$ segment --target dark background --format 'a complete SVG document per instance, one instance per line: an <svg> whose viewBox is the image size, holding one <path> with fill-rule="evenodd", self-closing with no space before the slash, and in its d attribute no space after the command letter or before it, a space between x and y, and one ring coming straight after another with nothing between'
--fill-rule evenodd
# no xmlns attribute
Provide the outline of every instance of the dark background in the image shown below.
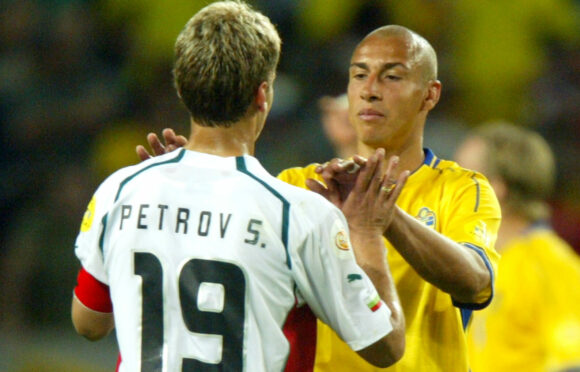
<svg viewBox="0 0 580 372"><path fill-rule="evenodd" d="M0 371L112 371L117 357L114 335L93 345L74 334L70 320L70 300L79 265L72 249L84 210L96 186L109 174L123 166L137 162L134 146L145 142L146 133L171 127L186 135L189 129L188 116L176 97L171 80L174 40L186 21L208 1L160 0L0 0L0 139L3 151L0 160ZM424 143L442 157L451 157L464 132L487 120L505 119L537 130L548 139L558 159L557 191L551 200L554 210L554 228L579 251L580 247L580 1L568 0L459 1L443 0L373 1L347 0L257 0L252 3L272 19L283 38L283 48L276 86L276 98L268 123L259 142L256 155L274 175L284 168L328 160L334 154L321 129L317 101L322 95L337 95L345 92L350 55L358 41L376 27L391 23L404 25L427 37L438 53L443 98L428 119Z"/></svg>

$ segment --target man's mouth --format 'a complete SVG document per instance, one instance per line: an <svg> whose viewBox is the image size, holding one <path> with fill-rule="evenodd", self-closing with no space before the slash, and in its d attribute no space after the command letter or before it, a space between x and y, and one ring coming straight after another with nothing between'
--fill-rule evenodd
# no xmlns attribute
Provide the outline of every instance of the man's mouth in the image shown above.
<svg viewBox="0 0 580 372"><path fill-rule="evenodd" d="M363 109L358 112L358 116L363 120L368 121L376 120L384 117L384 115L380 112L376 110L372 109Z"/></svg>

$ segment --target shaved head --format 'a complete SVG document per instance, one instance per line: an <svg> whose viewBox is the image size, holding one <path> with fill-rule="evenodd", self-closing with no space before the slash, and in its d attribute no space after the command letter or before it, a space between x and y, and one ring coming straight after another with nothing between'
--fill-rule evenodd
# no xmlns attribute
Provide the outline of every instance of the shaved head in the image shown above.
<svg viewBox="0 0 580 372"><path fill-rule="evenodd" d="M433 80L437 80L437 57L435 51L429 42L423 37L411 30L405 27L397 25L388 25L379 28L368 34L358 45L357 49L362 45L370 38L389 38L393 37L402 39L407 43L410 58L409 61L413 67L417 66L421 70L425 81Z"/></svg>

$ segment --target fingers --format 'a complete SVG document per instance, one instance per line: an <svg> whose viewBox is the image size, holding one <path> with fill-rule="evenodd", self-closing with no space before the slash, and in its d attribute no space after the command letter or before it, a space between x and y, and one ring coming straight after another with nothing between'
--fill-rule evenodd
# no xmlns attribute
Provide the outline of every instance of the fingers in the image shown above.
<svg viewBox="0 0 580 372"><path fill-rule="evenodd" d="M136 148L136 152L138 156L141 161L144 161L150 158L151 158L151 156L144 146L140 145L139 144Z"/></svg>
<svg viewBox="0 0 580 372"><path fill-rule="evenodd" d="M359 167L363 167L366 164L367 160L367 159L359 155L354 155L353 158L353 162L359 166Z"/></svg>
<svg viewBox="0 0 580 372"><path fill-rule="evenodd" d="M184 136L180 135L176 135L173 129L167 128L162 131L162 133L165 143L165 151L170 152L176 149L184 146L187 144L187 140Z"/></svg>
<svg viewBox="0 0 580 372"><path fill-rule="evenodd" d="M328 194L329 194L328 190L324 185L323 183L317 180L313 179L306 179L306 185L308 189L319 194L328 199Z"/></svg>
<svg viewBox="0 0 580 372"><path fill-rule="evenodd" d="M341 204L339 192L336 189L333 191L328 188L321 182L317 180L313 179L306 179L306 185L310 190L319 194L324 197L328 200L335 205L340 208Z"/></svg>
<svg viewBox="0 0 580 372"><path fill-rule="evenodd" d="M389 160L389 164L380 188L381 193L381 197L383 202L388 201L392 204L396 201L402 190L410 174L411 173L407 170L400 173L397 179L394 179L394 175L396 175L396 173L399 161L399 157L393 156Z"/></svg>
<svg viewBox="0 0 580 372"><path fill-rule="evenodd" d="M149 133L147 136L147 140L149 144L153 151L153 154L156 156L165 154L167 152L166 149L161 142L158 136L154 133Z"/></svg>
<svg viewBox="0 0 580 372"><path fill-rule="evenodd" d="M392 200L396 200L400 194L411 172L407 170L400 173L396 186L392 193Z"/></svg>
<svg viewBox="0 0 580 372"><path fill-rule="evenodd" d="M332 192L337 192L337 186L335 179L336 175L341 169L340 162L343 160L335 158L330 161L321 165L315 170L322 178L328 189Z"/></svg>
<svg viewBox="0 0 580 372"><path fill-rule="evenodd" d="M365 166L361 170L359 175L356 180L355 189L360 192L364 192L370 188L373 190L378 190L381 182L383 178L381 174L382 165L384 160L385 151L380 147L367 161Z"/></svg>

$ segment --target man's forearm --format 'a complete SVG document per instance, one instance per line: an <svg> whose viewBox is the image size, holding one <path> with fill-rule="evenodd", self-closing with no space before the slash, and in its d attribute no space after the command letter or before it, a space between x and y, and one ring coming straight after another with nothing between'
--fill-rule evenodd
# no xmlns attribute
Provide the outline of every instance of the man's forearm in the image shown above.
<svg viewBox="0 0 580 372"><path fill-rule="evenodd" d="M383 239L380 235L351 233L351 241L353 245L357 262L372 282L384 303L389 307L391 314L390 320L393 330L385 337L388 341L389 349L394 355L398 355L397 360L399 359L405 348L405 318L389 267L386 260L386 251Z"/></svg>
<svg viewBox="0 0 580 372"><path fill-rule="evenodd" d="M385 236L406 261L413 267L422 278L451 295L455 300L465 303L471 303L480 292L490 285L490 274L482 258L475 252L457 243L437 232L425 226L398 207L395 211L395 217L389 227L385 232Z"/></svg>

